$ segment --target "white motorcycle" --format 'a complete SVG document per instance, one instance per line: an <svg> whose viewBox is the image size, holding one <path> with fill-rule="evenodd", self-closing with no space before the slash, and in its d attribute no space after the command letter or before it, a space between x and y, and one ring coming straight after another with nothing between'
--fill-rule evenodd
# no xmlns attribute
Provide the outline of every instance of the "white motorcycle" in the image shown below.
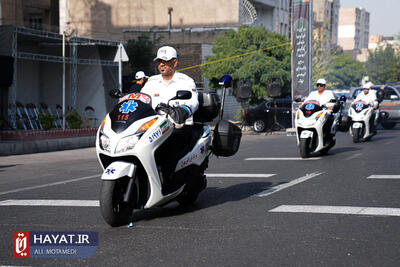
<svg viewBox="0 0 400 267"><path fill-rule="evenodd" d="M363 101L357 101L352 103L351 107L349 109L349 116L351 119L351 126L349 131L351 136L353 137L353 142L356 143L360 142L362 140L366 141L370 139L375 133L374 129L375 123L375 113L373 107L369 104Z"/></svg>
<svg viewBox="0 0 400 267"><path fill-rule="evenodd" d="M103 218L110 226L117 226L129 223L134 210L146 209L158 206L162 206L176 199L181 205L193 204L200 192L206 187L207 182L204 172L208 166L209 156L213 153L218 156L230 156L236 153L239 147L241 136L241 129L225 120L218 121L213 133L209 125L203 123L212 121L218 114L221 105L216 94L208 93L199 93L199 108L194 117L195 122L192 141L188 148L178 162L172 177L174 186L170 186L171 180L164 179L161 166L168 154L159 148L168 140L174 130L174 124L168 119L168 115L161 115L155 112L151 105L151 97L140 93L125 95L103 121L97 133L96 146L97 155L103 170L100 197L100 207ZM192 94L190 91L179 91L174 99L190 99Z"/></svg>
<svg viewBox="0 0 400 267"><path fill-rule="evenodd" d="M319 152L323 155L328 153L328 151L336 144L335 135L339 121L341 117L341 110L333 115L334 119L331 127L326 127L326 124L331 113L332 112L325 107L320 105L319 101L307 101L297 110L295 118L295 124L297 141L297 145L300 150L300 155L303 159L309 157L311 153Z"/></svg>

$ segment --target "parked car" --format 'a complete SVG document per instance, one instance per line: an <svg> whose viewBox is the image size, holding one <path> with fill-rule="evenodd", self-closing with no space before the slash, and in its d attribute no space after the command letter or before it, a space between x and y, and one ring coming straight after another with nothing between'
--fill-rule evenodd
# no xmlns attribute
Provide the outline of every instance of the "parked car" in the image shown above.
<svg viewBox="0 0 400 267"><path fill-rule="evenodd" d="M386 129L392 129L398 123L400 123L400 85L393 86L385 85L383 98L381 103L380 103L379 107L381 114L381 125ZM362 87L355 88L351 88L349 96L347 103L347 108L350 103L353 102L357 95L362 92ZM376 85L371 88L376 91L380 90L381 85Z"/></svg>
<svg viewBox="0 0 400 267"><path fill-rule="evenodd" d="M291 111L291 106L292 104L291 99L285 98L281 98L277 99L269 100L264 101L256 107L251 109L245 110L244 118L244 122L249 125L253 126L254 132L261 132L267 129L274 129L275 126L281 128L286 128L291 127L292 122Z"/></svg>

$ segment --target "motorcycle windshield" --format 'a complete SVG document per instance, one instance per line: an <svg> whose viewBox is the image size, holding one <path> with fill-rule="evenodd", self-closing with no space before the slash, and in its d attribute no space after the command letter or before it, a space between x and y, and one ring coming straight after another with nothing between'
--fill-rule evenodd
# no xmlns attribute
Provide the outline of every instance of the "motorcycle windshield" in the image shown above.
<svg viewBox="0 0 400 267"><path fill-rule="evenodd" d="M145 94L138 93L127 95L120 99L119 103L117 104L109 114L111 121L111 127L114 132L119 133L123 132L125 130L132 124L136 121L150 116L157 115L151 104L151 97Z"/></svg>
<svg viewBox="0 0 400 267"><path fill-rule="evenodd" d="M353 105L353 107L356 113L359 113L365 109L366 109L370 106L365 102L355 102Z"/></svg>
<svg viewBox="0 0 400 267"><path fill-rule="evenodd" d="M308 118L316 112L321 111L323 108L318 104L320 103L315 101L311 101L303 104L303 106L299 109L303 112L304 116Z"/></svg>

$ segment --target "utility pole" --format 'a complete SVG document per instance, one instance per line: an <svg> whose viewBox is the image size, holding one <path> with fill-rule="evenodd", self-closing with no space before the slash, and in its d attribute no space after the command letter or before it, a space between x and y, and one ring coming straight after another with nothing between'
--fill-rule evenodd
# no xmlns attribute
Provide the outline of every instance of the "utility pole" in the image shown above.
<svg viewBox="0 0 400 267"><path fill-rule="evenodd" d="M66 70L65 66L66 62L65 57L66 32L64 29L62 37L62 50L63 66L62 85L62 116L63 118L62 123L62 127L64 131L65 129L65 107L65 70Z"/></svg>

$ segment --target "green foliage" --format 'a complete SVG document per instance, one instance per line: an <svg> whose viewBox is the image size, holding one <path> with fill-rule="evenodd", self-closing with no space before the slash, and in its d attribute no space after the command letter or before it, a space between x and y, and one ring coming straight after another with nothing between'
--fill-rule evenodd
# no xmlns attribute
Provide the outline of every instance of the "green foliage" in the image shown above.
<svg viewBox="0 0 400 267"><path fill-rule="evenodd" d="M385 83L388 81L400 81L400 60L399 51L396 51L391 45L387 45L385 48L381 47L372 52L370 50L368 59L366 63L366 68L370 81L378 84Z"/></svg>
<svg viewBox="0 0 400 267"><path fill-rule="evenodd" d="M326 80L330 82L334 87L339 88L356 87L360 85L361 79L365 76L365 71L364 64L354 59L348 54L342 53L344 54L335 55L330 58L330 64L327 69L328 69L326 76Z"/></svg>
<svg viewBox="0 0 400 267"><path fill-rule="evenodd" d="M210 86L214 88L218 88L218 80L224 74L228 73L232 76L235 85L236 80L247 78L251 80L252 84L252 89L256 99L261 99L267 95L266 84L270 77L279 77L281 81L281 85L285 93L289 93L291 87L290 83L291 79L290 65L291 61L291 49L287 46L282 46L270 49L269 48L287 43L288 39L284 36L277 33L268 31L261 27L256 27L240 26L237 31L233 30L229 30L225 32L223 37L216 38L212 50L215 55L206 58L206 64L202 68L202 72L205 77L210 80Z"/></svg>
<svg viewBox="0 0 400 267"><path fill-rule="evenodd" d="M354 59L349 55L344 53L340 47L330 45L329 39L320 37L316 33L313 36L313 73L312 79L313 81L313 86L320 77L326 79L328 88L345 88L353 86L359 86L361 80L365 74L364 64Z"/></svg>
<svg viewBox="0 0 400 267"><path fill-rule="evenodd" d="M44 130L48 130L51 129L52 126L55 119L55 117L50 115L51 114L45 113L39 113L38 117L39 117L40 122Z"/></svg>
<svg viewBox="0 0 400 267"><path fill-rule="evenodd" d="M66 115L66 121L68 122L69 128L74 129L79 129L81 127L82 123L83 122L81 117L77 111L75 110L74 110L70 112Z"/></svg>
<svg viewBox="0 0 400 267"><path fill-rule="evenodd" d="M127 49L126 47L127 54L129 58L129 62L134 73L137 71L141 70L148 74L153 74L154 72L153 66L153 62L155 46L157 42L153 43L148 36L142 35L135 39L128 40Z"/></svg>

